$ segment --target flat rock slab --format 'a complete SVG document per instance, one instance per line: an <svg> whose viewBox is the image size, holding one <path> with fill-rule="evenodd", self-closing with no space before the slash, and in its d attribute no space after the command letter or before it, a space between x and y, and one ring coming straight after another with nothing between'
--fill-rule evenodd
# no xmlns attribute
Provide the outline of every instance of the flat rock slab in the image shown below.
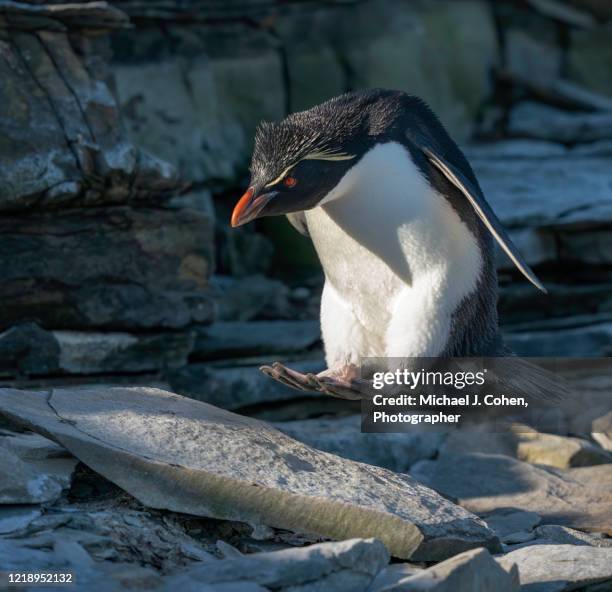
<svg viewBox="0 0 612 592"><path fill-rule="evenodd" d="M539 227L578 225L600 225L612 222L612 188L610 182L612 175L609 165L609 157L577 158L573 156L530 160L511 158L487 159L473 159L472 164L488 200L502 222L509 228L526 226Z"/></svg>
<svg viewBox="0 0 612 592"><path fill-rule="evenodd" d="M278 353L289 353L302 351L316 344L320 339L320 325L318 321L312 320L298 320L292 321L275 320L248 322L241 321L229 322L216 322L209 326L197 326L195 330L196 337L194 346L191 352L191 358L195 360L246 356L267 355Z"/></svg>
<svg viewBox="0 0 612 592"><path fill-rule="evenodd" d="M187 570L184 574L173 579L172 584L176 589L184 589L195 583L200 584L218 585L227 583L242 584L256 584L272 590L298 592L330 590L337 592L365 592L375 577L388 563L389 555L385 547L380 541L373 539L354 539L333 543L323 543L302 548L296 548L264 553L257 553L210 563Z"/></svg>
<svg viewBox="0 0 612 592"><path fill-rule="evenodd" d="M12 433L6 430L0 430L0 504L35 504L55 501L70 484L72 479L72 474L77 463L76 459L67 457L67 453L52 442L37 435L32 435Z"/></svg>
<svg viewBox="0 0 612 592"><path fill-rule="evenodd" d="M458 555L409 577L402 579L390 586L380 589L380 592L453 592L492 591L501 592L518 592L520 588L517 569L510 563L502 568L485 549L474 549Z"/></svg>
<svg viewBox="0 0 612 592"><path fill-rule="evenodd" d="M582 113L570 112L537 103L525 102L520 104L511 111L508 131L512 135L565 143L588 142L609 139L612 135L612 113L608 112Z"/></svg>
<svg viewBox="0 0 612 592"><path fill-rule="evenodd" d="M602 465L564 470L551 468L545 469L505 456L474 453L462 455L456 454L443 455L437 461L421 461L412 468L411 474L423 483L441 493L457 500L460 505L475 513L484 514L503 508L512 508L535 512L541 516L543 523L564 525L588 531L612 533L612 465Z"/></svg>
<svg viewBox="0 0 612 592"><path fill-rule="evenodd" d="M561 328L554 330L527 330L519 332L504 332L504 339L507 344L517 355L525 357L555 357L588 357L592 356L607 357L612 354L612 322L603 322L581 327Z"/></svg>
<svg viewBox="0 0 612 592"><path fill-rule="evenodd" d="M482 546L498 551L499 541L480 519L448 501L410 477L315 450L292 439L264 423L237 415L206 404L153 388L86 387L39 393L6 389L0 391L0 412L57 441L95 471L112 481L150 507L319 534L330 538L375 537L383 541L391 553L397 557L441 560L467 549Z"/></svg>
<svg viewBox="0 0 612 592"><path fill-rule="evenodd" d="M498 559L503 568L508 569L514 564L518 565L521 589L527 592L564 592L577 589L587 585L612 580L612 549L570 545L536 545L522 548L512 552Z"/></svg>

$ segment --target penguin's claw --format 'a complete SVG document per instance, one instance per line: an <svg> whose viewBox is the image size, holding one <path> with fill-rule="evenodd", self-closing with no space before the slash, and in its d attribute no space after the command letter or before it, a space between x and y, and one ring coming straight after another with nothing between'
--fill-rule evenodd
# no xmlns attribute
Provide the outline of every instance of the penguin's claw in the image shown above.
<svg viewBox="0 0 612 592"><path fill-rule="evenodd" d="M306 375L290 369L275 361L272 366L261 366L260 369L263 373L283 384L292 388L303 391L313 390L308 383Z"/></svg>
<svg viewBox="0 0 612 592"><path fill-rule="evenodd" d="M359 400L363 398L365 390L364 387L369 382L356 379L339 378L329 371L322 372L318 375L310 373L305 374L291 369L278 362L274 362L271 366L263 366L259 368L263 373L289 387L303 391L308 391L319 392L339 398L350 400Z"/></svg>

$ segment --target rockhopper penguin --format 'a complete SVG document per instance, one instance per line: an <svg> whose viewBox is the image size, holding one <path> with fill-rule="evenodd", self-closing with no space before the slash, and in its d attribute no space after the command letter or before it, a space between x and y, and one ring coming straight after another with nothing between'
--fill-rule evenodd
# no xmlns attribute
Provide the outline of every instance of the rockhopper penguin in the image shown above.
<svg viewBox="0 0 612 592"><path fill-rule="evenodd" d="M524 276L541 290L545 290L519 253L485 199L469 163L429 107L421 99L399 91L375 89L341 95L309 110L292 114L279 123L262 123L256 132L250 186L235 207L230 224L235 227L264 216L285 214L296 229L311 237L326 275L321 304L321 325L328 370L318 375L305 375L278 364L261 370L292 387L351 397L360 357L414 357L495 356L507 353L499 333L496 308L497 292L494 240L498 242Z"/></svg>

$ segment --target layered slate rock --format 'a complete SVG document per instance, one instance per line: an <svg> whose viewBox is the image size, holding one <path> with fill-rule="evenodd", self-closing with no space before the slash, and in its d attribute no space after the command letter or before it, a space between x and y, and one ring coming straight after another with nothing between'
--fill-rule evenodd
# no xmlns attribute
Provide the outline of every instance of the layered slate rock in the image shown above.
<svg viewBox="0 0 612 592"><path fill-rule="evenodd" d="M564 470L538 467L506 456L477 454L445 454L435 461L420 461L411 470L411 474L424 484L447 496L457 500L459 504L471 511L481 514L508 507L535 512L541 516L543 523L564 525L588 531L612 533L612 518L610 511L612 500L612 464Z"/></svg>
<svg viewBox="0 0 612 592"><path fill-rule="evenodd" d="M0 504L35 504L55 501L70 484L73 471L77 461L69 456L63 448L37 435L23 435L0 430ZM8 528L5 522L3 528Z"/></svg>
<svg viewBox="0 0 612 592"><path fill-rule="evenodd" d="M127 134L133 142L174 165L183 176L197 182L208 182L232 186L247 167L250 154L250 142L256 125L259 121L281 119L285 114L282 61L275 45L265 30L236 25L209 27L194 22L186 29L157 12L155 20L135 21L135 28L127 35L116 37L113 70L118 98Z"/></svg>
<svg viewBox="0 0 612 592"><path fill-rule="evenodd" d="M485 549L474 549L460 554L418 573L401 579L394 583L382 589L386 592L457 592L483 590L501 592L520 592L518 570L509 562L502 568Z"/></svg>
<svg viewBox="0 0 612 592"><path fill-rule="evenodd" d="M59 345L51 333L41 328L38 324L31 322L24 322L13 326L0 333L0 375L30 375L38 373L43 374L51 374L57 371L59 366Z"/></svg>
<svg viewBox="0 0 612 592"><path fill-rule="evenodd" d="M215 365L200 363L193 363L168 373L168 379L173 390L181 394L230 410L266 403L271 403L295 399L297 391L276 381L272 381L259 370L260 362L255 365L247 362L237 363L229 366L226 361ZM291 363L291 367L302 372L318 372L324 369L324 362L316 360L302 360ZM305 391L299 395L310 398L321 398L320 393Z"/></svg>
<svg viewBox="0 0 612 592"><path fill-rule="evenodd" d="M127 141L121 132L117 105L104 79L107 74L103 62L96 54L104 49L103 41L89 35L128 25L127 15L105 3L76 3L53 6L44 6L2 1L0 17L0 76L3 81L3 99L0 103L0 127L3 137L0 159L3 181L0 191L0 211L25 209L35 205L39 208L80 205L85 206L146 200L173 192L180 185L174 171L164 163L143 153Z"/></svg>
<svg viewBox="0 0 612 592"><path fill-rule="evenodd" d="M59 361L59 370L72 374L89 374L117 372L121 373L151 371L161 368L171 368L185 365L193 343L193 335L188 332L169 332L165 333L136 335L120 332L95 333L71 331L57 331L52 333L60 346Z"/></svg>
<svg viewBox="0 0 612 592"><path fill-rule="evenodd" d="M19 558L19 551L28 548L52 548L62 544L83 548L83 554L89 554L92 560L101 564L108 562L110 566L125 563L132 563L158 567L165 573L183 568L193 562L214 562L214 556L209 552L212 546L201 542L188 535L177 517L167 513L163 515L144 509L136 509L125 503L125 496L122 503L113 503L107 499L104 505L98 500L67 505L61 502L54 506L54 511L28 517L22 511L22 526L9 531L6 542L13 545L16 553L6 558L0 556L0 561L9 562ZM44 566L33 562L30 567L33 569ZM51 561L62 562L60 557L49 557ZM0 510L0 528L4 525ZM13 526L18 522L14 517Z"/></svg>
<svg viewBox="0 0 612 592"><path fill-rule="evenodd" d="M576 113L564 111L536 103L521 103L512 110L509 125L509 132L513 135L521 136L565 143L590 142L605 139L609 139L612 135L612 113L608 112L594 113Z"/></svg>
<svg viewBox="0 0 612 592"><path fill-rule="evenodd" d="M393 556L438 560L480 545L499 550L499 541L482 521L421 485L409 476L339 458L310 448L295 441L263 423L236 415L211 406L156 389L85 387L71 390L56 389L46 394L4 389L0 396L0 412L58 441L83 462L133 495L147 506L192 514L266 525L343 539L355 536L374 536L384 542Z"/></svg>
<svg viewBox="0 0 612 592"><path fill-rule="evenodd" d="M211 321L214 311L208 284L213 258L213 210L188 209L171 201L186 191L188 179L181 179L173 166L134 144L124 131L108 65L109 49L107 32L132 28L126 13L106 2L0 2L0 174L0 273L4 280L0 289L0 376L13 379L72 374L104 374L153 371L185 364L193 340L188 331L172 335L176 329Z"/></svg>
<svg viewBox="0 0 612 592"><path fill-rule="evenodd" d="M536 545L526 547L509 553L498 559L499 563L507 570L514 564L518 567L521 589L537 592L564 592L577 589L588 585L612 580L612 548L597 548L575 545Z"/></svg>
<svg viewBox="0 0 612 592"><path fill-rule="evenodd" d="M0 269L3 279L0 289L0 325L6 325L20 318L37 318L45 327L55 329L101 328L123 329L178 328L195 321L210 321L213 306L206 290L213 245L204 238L212 233L212 221L202 214L190 211L173 211L148 208L110 207L74 209L53 213L31 213L26 216L3 216L0 220L0 233L5 238L0 245Z"/></svg>
<svg viewBox="0 0 612 592"><path fill-rule="evenodd" d="M314 2L304 5L280 2L248 3L238 8L223 3L181 2L145 3L126 0L114 3L131 15L135 30L114 35L113 72L117 82L117 92L128 135L137 144L172 163L189 179L232 188L246 169L254 126L261 120L280 120L289 112L310 107L350 89L378 86L405 89L428 100L456 136L467 137L480 104L490 93L489 70L497 58L494 18L486 3L461 0L434 9L424 4L397 7L383 0L349 5ZM426 75L421 60L427 55Z"/></svg>
<svg viewBox="0 0 612 592"><path fill-rule="evenodd" d="M473 158L472 164L488 200L504 224L509 228L528 227L548 227L576 225L592 225L612 222L612 190L610 186L610 176L609 159L604 157L553 157L538 159L507 158L489 159Z"/></svg>
<svg viewBox="0 0 612 592"><path fill-rule="evenodd" d="M579 327L554 327L548 330L535 327L532 331L523 326L521 331L506 332L504 338L509 347L518 355L528 357L532 356L584 357L596 356L607 357L612 354L612 322L602 322Z"/></svg>
<svg viewBox="0 0 612 592"><path fill-rule="evenodd" d="M214 587L233 583L239 591L241 585L262 585L265 589L296 592L314 590L332 590L336 592L365 592L375 577L388 563L389 555L384 545L379 541L372 539L354 539L333 543L323 543L302 548L289 549L266 553L257 553L246 556L230 558L187 570L184 574L170 579L172 585L179 589L196 584L207 584Z"/></svg>
<svg viewBox="0 0 612 592"><path fill-rule="evenodd" d="M263 354L292 353L303 351L311 347L320 341L320 323L314 320L292 321L276 320L278 321L236 322L217 322L209 326L196 328L196 339L191 354L192 359L205 359L229 357L254 356Z"/></svg>

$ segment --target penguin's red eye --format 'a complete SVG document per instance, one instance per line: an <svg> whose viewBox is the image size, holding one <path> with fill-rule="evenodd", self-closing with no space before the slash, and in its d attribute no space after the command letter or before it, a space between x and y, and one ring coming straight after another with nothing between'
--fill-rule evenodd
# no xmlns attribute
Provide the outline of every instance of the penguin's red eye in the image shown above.
<svg viewBox="0 0 612 592"><path fill-rule="evenodd" d="M297 183L297 179L293 177L287 177L283 180L283 184L287 187L291 188L295 186Z"/></svg>

